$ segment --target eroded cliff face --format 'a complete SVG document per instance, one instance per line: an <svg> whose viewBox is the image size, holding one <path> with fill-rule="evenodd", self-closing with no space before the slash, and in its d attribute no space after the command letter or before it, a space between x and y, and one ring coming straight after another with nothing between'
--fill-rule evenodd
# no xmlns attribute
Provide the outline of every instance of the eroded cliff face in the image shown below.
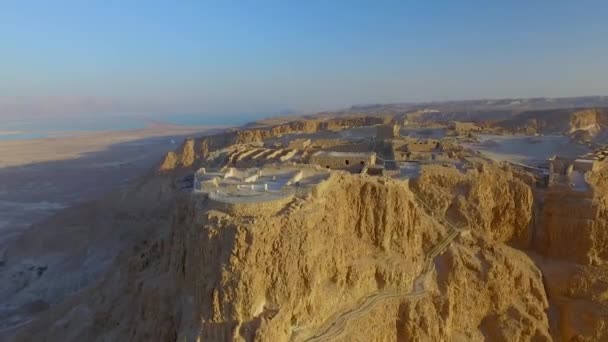
<svg viewBox="0 0 608 342"><path fill-rule="evenodd" d="M608 260L608 208L605 194L579 192L562 189L558 191L550 191L545 195L537 247L543 254L552 258L567 260L587 265L604 265Z"/></svg>
<svg viewBox="0 0 608 342"><path fill-rule="evenodd" d="M380 289L409 289L424 258L424 249L429 248L442 232L425 220L424 213L417 210L405 185L361 181L351 176L337 176L318 188L307 201L291 203L287 209L280 209L278 218L267 215L257 218L236 217L236 225L244 229L243 234L234 238L241 246L235 246L240 255L231 257L222 268L223 272L210 271L209 276L220 276L215 286L209 286L201 295L201 317L206 323L199 332L204 340L235 340L285 341L313 335L331 315L348 308L362 298ZM214 230L226 217L214 211L215 216L209 226Z"/></svg>
<svg viewBox="0 0 608 342"><path fill-rule="evenodd" d="M586 110L582 110L572 113L569 121L570 129L570 133L582 130L588 131L592 136L598 133L601 127L599 126L604 124L604 120L605 113L597 109L588 109Z"/></svg>
<svg viewBox="0 0 608 342"><path fill-rule="evenodd" d="M417 302L404 302L400 304L399 311L403 324L398 331L399 341L551 341L549 322L546 311L548 304L540 271L524 253L501 244L492 245L492 247L480 247L473 239L447 251L437 262L437 285L440 296L429 296Z"/></svg>
<svg viewBox="0 0 608 342"><path fill-rule="evenodd" d="M512 131L528 133L557 134L564 134L569 135L578 140L583 141L589 141L599 136L608 129L608 113L605 109L589 108L584 108L580 109L560 109L541 111L536 111L526 112L500 122L498 125Z"/></svg>
<svg viewBox="0 0 608 342"><path fill-rule="evenodd" d="M164 172L176 169L177 168L184 168L189 167L193 165L197 154L195 150L195 143L194 139L186 139L177 151L168 152L158 169L160 172Z"/></svg>
<svg viewBox="0 0 608 342"><path fill-rule="evenodd" d="M294 198L286 203L264 204L253 210L241 210L201 198L186 196L178 200L170 229L160 233L160 237L142 241L134 250L126 251L102 283L76 300L59 305L23 329L16 340L36 340L44 337L55 340L270 341L301 341L317 336L341 314L353 309L372 294L385 291L412 292L415 280L424 267L426 254L444 240L448 232L416 198L406 182L337 173L319 185L307 196ZM460 214L462 223L470 223L472 235L465 231L448 246L446 252L433 260L434 267L424 293L416 298L400 297L379 301L346 325L338 340L457 340L478 341L490 339L550 340L547 313L547 302L540 272L524 254L503 244L520 237L530 215L528 206L513 204L528 195L506 171L496 170L501 175L487 179L483 174L442 177L432 169L416 186L420 197L428 197L419 188L436 184L440 200L429 203ZM459 207L450 189L466 189L464 195L480 201L473 207ZM499 194L484 190L481 182L498 180L508 187ZM499 223L492 239L482 238L482 231L492 229L493 222ZM508 219L497 218L507 208L512 211Z"/></svg>
<svg viewBox="0 0 608 342"><path fill-rule="evenodd" d="M473 235L478 237L477 243L469 247L469 252L485 244L494 248L505 248L501 242L523 249L531 256L531 260L521 253L510 249L504 250L500 255L511 254L510 261L517 260L520 266L529 265L529 271L516 274L503 270L496 273L496 277L506 277L501 281L510 282L515 277L519 279L509 287L513 298L524 298L527 290L530 294L525 300L544 297L538 294L543 287L534 281L532 274L540 274L536 267L541 270L548 301L550 330L553 339L564 341L599 341L608 339L608 291L608 174L605 169L587 174L590 190L586 192L556 187L539 191L536 206L530 189L531 181L523 175L490 165L485 165L478 169L464 173L439 167L424 169L419 179L411 184L413 190L454 222L471 227ZM499 315L492 320L486 320L480 325L485 337L491 340L528 340L545 335L543 330L529 330L532 325L530 319L539 316L529 307L518 312L522 325L505 323ZM421 339L434 339L437 333L430 330L422 335L414 335L422 332L413 326L407 336L417 336ZM467 288L476 296L484 292L480 289L470 290L476 278L474 274L466 274ZM447 297L458 302L467 296L467 291ZM531 280L529 289L518 289L523 277ZM494 298L491 304L501 306L499 296L489 294ZM487 278L479 283L492 288L492 280ZM481 304L485 295L469 299ZM482 247L479 252L483 255L490 251ZM411 310L430 310L427 308L412 308ZM452 264L452 268L457 270L459 266Z"/></svg>
<svg viewBox="0 0 608 342"><path fill-rule="evenodd" d="M439 166L424 167L419 178L412 182L412 188L417 195L442 215L448 217L450 221L457 225L470 228L475 236L481 239L488 239L498 242L507 242L523 249L530 244L532 236L531 226L533 213L533 196L530 187L508 169L503 169L493 165L485 164L476 169L471 169L464 173L454 168L447 168Z"/></svg>
<svg viewBox="0 0 608 342"><path fill-rule="evenodd" d="M541 220L538 230L539 237L536 242L536 249L542 255L532 255L543 272L548 295L554 314L555 335L565 341L601 341L608 339L608 248L608 180L606 170L601 170L587 175L591 188L589 192L577 192L564 189L549 191L544 197Z"/></svg>
<svg viewBox="0 0 608 342"><path fill-rule="evenodd" d="M586 178L589 185L588 191L577 191L563 187L550 188L544 195L542 206L542 214L537 243L537 249L548 257L570 261L585 265L591 265L602 266L607 264L608 260L608 171L605 167L596 171L587 173Z"/></svg>

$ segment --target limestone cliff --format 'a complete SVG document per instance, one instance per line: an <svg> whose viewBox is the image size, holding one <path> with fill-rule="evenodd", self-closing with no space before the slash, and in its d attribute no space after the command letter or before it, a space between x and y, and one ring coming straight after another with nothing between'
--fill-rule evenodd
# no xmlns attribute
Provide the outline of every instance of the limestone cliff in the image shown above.
<svg viewBox="0 0 608 342"><path fill-rule="evenodd" d="M163 172L173 170L177 168L188 167L192 166L194 162L196 153L195 150L195 141L192 139L186 139L177 151L168 152L164 159L159 167L159 171Z"/></svg>
<svg viewBox="0 0 608 342"><path fill-rule="evenodd" d="M537 233L536 248L541 255L532 255L542 271L554 317L555 335L565 341L601 341L608 339L608 248L608 184L606 170L601 170L587 175L591 188L589 192L580 192L564 189L556 189L545 194Z"/></svg>
<svg viewBox="0 0 608 342"><path fill-rule="evenodd" d="M424 168L419 178L412 182L412 188L422 200L428 203L442 215L446 215L454 223L471 229L474 235L482 239L488 238L497 242L509 242L519 247L528 247L532 237L530 228L533 212L533 199L532 192L528 186L511 172L492 165L484 165L478 169L472 169L464 173L456 169L437 166Z"/></svg>
<svg viewBox="0 0 608 342"><path fill-rule="evenodd" d="M608 275L608 175L605 169L587 175L591 191L584 192L558 188L543 190L539 193L533 215L533 197L528 187L518 180L526 177L489 165L485 165L481 168L462 174L454 170L438 167L424 169L419 179L411 184L418 195L430 202L454 221L469 226L479 238L478 243L461 253L470 253L484 243L501 249L505 247L494 242L502 241L527 250L532 258L532 262L519 252L504 250L501 254L512 254L510 260L519 260L520 265L529 265L531 274L538 272L533 263L541 270L549 305L548 314L551 334L554 340L571 341L599 341L608 339ZM485 337L490 340L530 340L536 334L545 338L542 332L529 330L529 323L524 323L519 326L504 322L502 318L495 317L490 321L486 320L480 325ZM436 340L437 330L419 331L417 322L407 332L408 339ZM528 272L517 276L519 285L522 277L531 279L531 288L525 290L537 297L542 298L538 293L542 288ZM413 312L425 309L428 315L439 309L409 305L407 309ZM539 316L528 310L519 322L529 322L530 318ZM471 279L475 279L475 275L467 274L467 290L471 290ZM466 291L448 298L459 299L466 295ZM501 296L495 296L492 305L499 305ZM446 319L439 327L448 326L450 321ZM492 288L487 277L482 283ZM480 249L481 254L489 253L487 249ZM469 299L480 303L479 297ZM458 268L452 262L451 269ZM475 290L475 296L483 291Z"/></svg>
<svg viewBox="0 0 608 342"><path fill-rule="evenodd" d="M569 134L579 130L587 130L593 133L597 133L600 128L600 124L603 124L603 118L604 114L602 111L595 109L588 109L577 111L572 113L569 121L570 129Z"/></svg>
<svg viewBox="0 0 608 342"><path fill-rule="evenodd" d="M442 296L425 298L418 302L405 302L400 304L399 311L402 325L398 327L399 341L550 341L549 322L546 311L548 304L540 271L525 254L501 244L488 248L469 242L448 250L438 261L438 271L437 286Z"/></svg>
<svg viewBox="0 0 608 342"><path fill-rule="evenodd" d="M447 230L416 197L406 182L337 173L307 194L284 202L260 204L253 210L217 203L204 198L185 196L177 200L170 230L160 230L157 238L144 240L132 250L126 251L102 283L75 300L62 303L22 329L15 340L50 340L269 341L306 340L315 336L341 313L350 310L371 294L386 291L410 291L414 286L414 279L424 267L426 254L445 238ZM512 204L527 196L505 170L499 177L484 176L440 177L428 170L431 183L439 181L440 200L430 203L448 209L452 204L462 216L462 223L470 223L474 234L455 239L444 255L436 258L428 291L418 299L396 298L379 301L355 320L347 323L339 339L345 341L356 339L389 341L428 340L505 340L514 337L524 340L550 340L549 323L545 312L547 304L540 273L525 255L501 243L522 236L530 208ZM447 193L457 183L479 202L473 207L460 207ZM503 201L475 182L504 181ZM479 237L482 230L492 230L491 222L497 222L494 242ZM497 218L506 207L513 212L506 220ZM417 190L430 181L421 180ZM507 233L507 224L517 225Z"/></svg>
<svg viewBox="0 0 608 342"><path fill-rule="evenodd" d="M586 174L586 179L589 184L589 191L577 191L561 187L552 189L545 194L542 205L541 223L539 229L539 235L536 248L548 257L572 261L585 265L608 265L608 170L603 168Z"/></svg>
<svg viewBox="0 0 608 342"><path fill-rule="evenodd" d="M580 109L560 109L541 111L532 111L523 113L504 120L498 123L498 125L511 131L528 133L557 134L567 134L580 141L589 141L599 136L608 130L608 113L607 109L587 108Z"/></svg>
<svg viewBox="0 0 608 342"><path fill-rule="evenodd" d="M568 260L583 264L596 265L604 265L608 260L608 207L605 193L590 193L571 191L564 189L550 191L545 195L537 246L542 253L553 258Z"/></svg>

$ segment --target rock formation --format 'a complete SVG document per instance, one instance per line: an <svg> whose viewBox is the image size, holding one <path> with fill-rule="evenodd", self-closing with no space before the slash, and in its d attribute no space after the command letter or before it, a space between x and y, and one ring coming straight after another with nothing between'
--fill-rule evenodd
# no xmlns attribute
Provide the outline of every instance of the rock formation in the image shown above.
<svg viewBox="0 0 608 342"><path fill-rule="evenodd" d="M491 165L484 165L478 169L472 169L464 173L452 168L433 166L424 168L419 178L412 182L412 187L421 199L430 205L441 215L445 215L449 220L462 227L470 227L474 235L482 239L490 239L497 242L509 242L521 248L527 247L531 239L531 229L533 201L532 192L528 186L510 172Z"/></svg>
<svg viewBox="0 0 608 342"><path fill-rule="evenodd" d="M186 139L177 152L172 151L167 154L159 167L159 171L163 172L173 170L177 168L189 167L192 166L195 160L196 153L195 150L195 141L192 139Z"/></svg>
<svg viewBox="0 0 608 342"><path fill-rule="evenodd" d="M608 288L608 184L605 170L589 174L587 178L592 188L591 192L579 193L564 190L548 192L544 199L536 246L541 255L533 254L534 259L542 271L554 317L555 330L554 335L566 341L598 341L608 339L608 305L606 296Z"/></svg>
<svg viewBox="0 0 608 342"><path fill-rule="evenodd" d="M411 290L415 278L424 266L425 255L446 235L446 227L422 205L406 183L387 179L337 173L306 196L294 198L287 206L267 207L245 212L231 210L202 198L183 197L178 200L169 230L161 231L157 240L145 240L132 250L124 253L102 283L83 294L79 301L66 302L51 309L21 333L16 340L36 340L45 337L56 340L190 340L299 341L314 337L339 314L354 307L367 296L380 291ZM389 299L369 308L368 313L347 324L339 339L349 341L356 337L368 340L459 340L508 339L515 336L521 339L550 340L549 325L546 313L547 303L540 272L524 254L501 243L521 236L530 207L512 205L529 194L505 171L492 169L499 176L464 176L460 178L451 173L440 176L441 170L430 170L414 188L422 198L426 195L419 189L438 181L445 195L452 188L469 188L463 195L481 201L474 207L456 207L474 234L457 237L443 256L436 257L428 295L418 299ZM483 191L482 182L499 180L511 188L499 194ZM492 239L485 241L481 234L493 222L500 222L499 230ZM447 209L459 201L446 195L430 204ZM512 211L508 219L497 219L505 207ZM516 227L507 232L509 222Z"/></svg>
<svg viewBox="0 0 608 342"><path fill-rule="evenodd" d="M559 109L540 111L531 111L516 115L510 118L500 121L498 125L511 131L528 133L529 134L537 133L546 134L564 134L569 135L580 141L590 141L596 138L605 140L605 136L608 129L608 113L607 109L586 108L580 109Z"/></svg>

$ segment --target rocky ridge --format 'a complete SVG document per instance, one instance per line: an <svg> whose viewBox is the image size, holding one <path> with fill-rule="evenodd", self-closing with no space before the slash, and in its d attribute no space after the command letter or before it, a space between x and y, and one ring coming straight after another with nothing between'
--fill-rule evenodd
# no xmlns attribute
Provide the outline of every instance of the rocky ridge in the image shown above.
<svg viewBox="0 0 608 342"><path fill-rule="evenodd" d="M258 340L262 341L301 340L313 337L332 318L377 291L410 291L418 274L425 266L425 255L450 233L417 199L428 196L422 191L442 177L445 195L455 183L470 189L459 196L480 197L475 208L451 206L459 200L445 196L429 207L461 212L460 226L470 226L471 234L458 237L434 262L428 295L415 300L395 298L373 305L368 313L348 322L338 340L348 341L356 337L368 340L410 340L415 339L474 340L518 336L524 339L550 340L547 301L540 271L525 254L506 245L504 241L518 241L531 215L530 207L509 205L527 194L523 183L503 169L493 168L485 170L471 170L462 178L454 179L450 174L442 176L440 170L429 169L416 185L388 179L337 173L303 197L296 197L288 207L266 208L258 214L240 214L201 198L182 197L175 208L170 228L160 234L158 239L145 241L117 260L116 271L109 273L100 285L83 294L81 301L64 303L50 310L18 336L18 340L43 338L77 340ZM492 222L503 222L505 230L510 222L518 226L513 231L487 236L481 233ZM508 189L505 193L482 192L483 184L490 181L503 183ZM511 221L500 221L501 211L495 208L508 208L513 211Z"/></svg>
<svg viewBox="0 0 608 342"><path fill-rule="evenodd" d="M534 111L526 112L498 122L497 125L510 131L532 134L563 134L568 135L577 140L586 142L591 141L605 141L608 129L608 111L604 108L582 108L580 109L562 109L542 111Z"/></svg>

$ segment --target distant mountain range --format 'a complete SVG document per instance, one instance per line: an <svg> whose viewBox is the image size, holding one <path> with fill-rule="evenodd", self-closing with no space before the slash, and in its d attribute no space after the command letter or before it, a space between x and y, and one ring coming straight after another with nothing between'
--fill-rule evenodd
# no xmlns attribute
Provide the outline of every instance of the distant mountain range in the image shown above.
<svg viewBox="0 0 608 342"><path fill-rule="evenodd" d="M506 111L519 112L533 110L552 109L556 109L604 106L608 106L608 96L584 96L578 97L548 98L549 97L526 98L483 99L472 100L448 101L409 103L383 104L374 104L356 105L351 107L346 111L355 112L371 112L391 110L400 111L415 111L425 109L434 109L443 112L457 112L470 111L470 112L503 110Z"/></svg>

